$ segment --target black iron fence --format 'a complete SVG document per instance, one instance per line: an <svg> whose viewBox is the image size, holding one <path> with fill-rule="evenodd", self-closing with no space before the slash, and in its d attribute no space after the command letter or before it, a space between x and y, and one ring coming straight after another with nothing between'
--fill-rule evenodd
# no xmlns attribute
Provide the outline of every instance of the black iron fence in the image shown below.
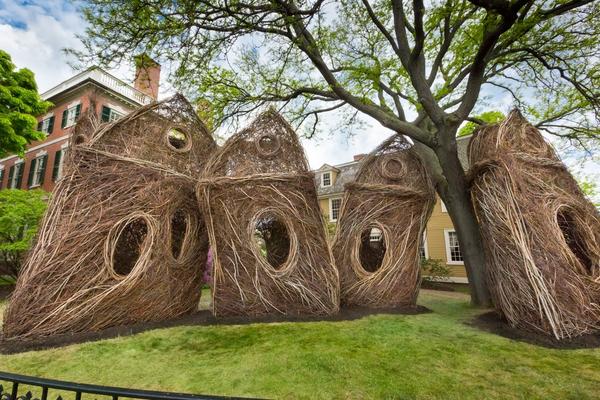
<svg viewBox="0 0 600 400"><path fill-rule="evenodd" d="M155 400L203 400L226 399L237 399L233 397L198 395L131 389L83 384L25 376L0 371L0 400L71 400L94 399L100 396L117 400L121 398ZM60 393L52 395L51 390ZM65 394L73 394L67 398Z"/></svg>

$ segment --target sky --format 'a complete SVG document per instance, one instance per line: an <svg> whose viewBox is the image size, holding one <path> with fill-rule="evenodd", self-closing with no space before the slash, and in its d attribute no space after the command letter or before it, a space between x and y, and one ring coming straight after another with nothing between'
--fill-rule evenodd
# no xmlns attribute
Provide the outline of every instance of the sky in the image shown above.
<svg viewBox="0 0 600 400"><path fill-rule="evenodd" d="M79 72L69 65L77 62L74 58L63 53L63 48L80 48L81 44L76 36L83 33L86 23L73 2L69 0L0 0L0 48L8 52L18 68L28 68L34 72L41 93L51 88ZM351 161L354 155L368 152L393 133L365 116L365 126L353 135L334 134L325 129L315 138L302 140L311 167L316 169L325 163L333 165ZM577 157L565 160L572 169L589 176L600 184L600 166L581 162ZM512 107L511 99L506 95L491 92L487 93L496 109L506 112ZM133 79L133 69L131 65L122 65L116 70L109 70L110 73L123 80L131 83ZM167 76L162 76L160 98L173 92L167 81ZM330 116L328 120L329 126L333 128L337 122L335 116Z"/></svg>

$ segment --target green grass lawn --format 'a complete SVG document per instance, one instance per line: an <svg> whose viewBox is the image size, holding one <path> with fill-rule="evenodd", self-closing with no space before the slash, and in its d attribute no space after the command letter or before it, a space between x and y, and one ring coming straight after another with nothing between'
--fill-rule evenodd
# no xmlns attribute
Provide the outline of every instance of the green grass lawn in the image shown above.
<svg viewBox="0 0 600 400"><path fill-rule="evenodd" d="M391 315L369 316L356 321L261 324L240 326L180 327L151 331L132 336L50 350L6 356L0 354L0 370L79 382L149 389L212 394L284 398L467 399L550 399L591 399L600 397L600 350L552 350L503 338L467 326L462 322L481 312L470 307L466 294L423 291L418 302L432 309L433 313L409 316Z"/></svg>

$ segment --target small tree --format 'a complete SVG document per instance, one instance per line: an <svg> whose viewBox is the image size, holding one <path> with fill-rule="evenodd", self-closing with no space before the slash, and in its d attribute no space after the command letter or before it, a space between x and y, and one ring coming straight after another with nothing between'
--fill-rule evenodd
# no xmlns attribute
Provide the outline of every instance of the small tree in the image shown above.
<svg viewBox="0 0 600 400"><path fill-rule="evenodd" d="M44 134L36 130L37 126L36 116L45 112L52 104L41 99L37 91L37 87L33 73L27 69L16 70L9 54L4 51L0 50L0 157L10 154L23 155L27 144L35 140L40 140L44 138Z"/></svg>
<svg viewBox="0 0 600 400"><path fill-rule="evenodd" d="M21 268L23 258L37 232L39 222L47 206L46 200L49 195L48 193L40 190L33 190L29 191L14 189L0 191L0 270L3 270L4 274L15 280Z"/></svg>

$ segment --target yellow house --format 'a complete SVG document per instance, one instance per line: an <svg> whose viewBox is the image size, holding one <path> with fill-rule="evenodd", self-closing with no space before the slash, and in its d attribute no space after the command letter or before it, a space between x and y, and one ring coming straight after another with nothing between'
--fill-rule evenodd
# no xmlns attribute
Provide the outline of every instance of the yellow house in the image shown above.
<svg viewBox="0 0 600 400"><path fill-rule="evenodd" d="M468 283L466 273L455 230L446 208L440 198L438 197L430 218L427 225L421 250L421 255L425 258L437 259L447 266L450 271L449 281L457 283ZM359 167L360 161L365 155L355 155L353 161L337 165L325 164L318 169L314 171L320 208L327 221L336 224L343 197L345 184L353 181ZM466 149L471 136L457 138L459 157L464 168L467 169Z"/></svg>

